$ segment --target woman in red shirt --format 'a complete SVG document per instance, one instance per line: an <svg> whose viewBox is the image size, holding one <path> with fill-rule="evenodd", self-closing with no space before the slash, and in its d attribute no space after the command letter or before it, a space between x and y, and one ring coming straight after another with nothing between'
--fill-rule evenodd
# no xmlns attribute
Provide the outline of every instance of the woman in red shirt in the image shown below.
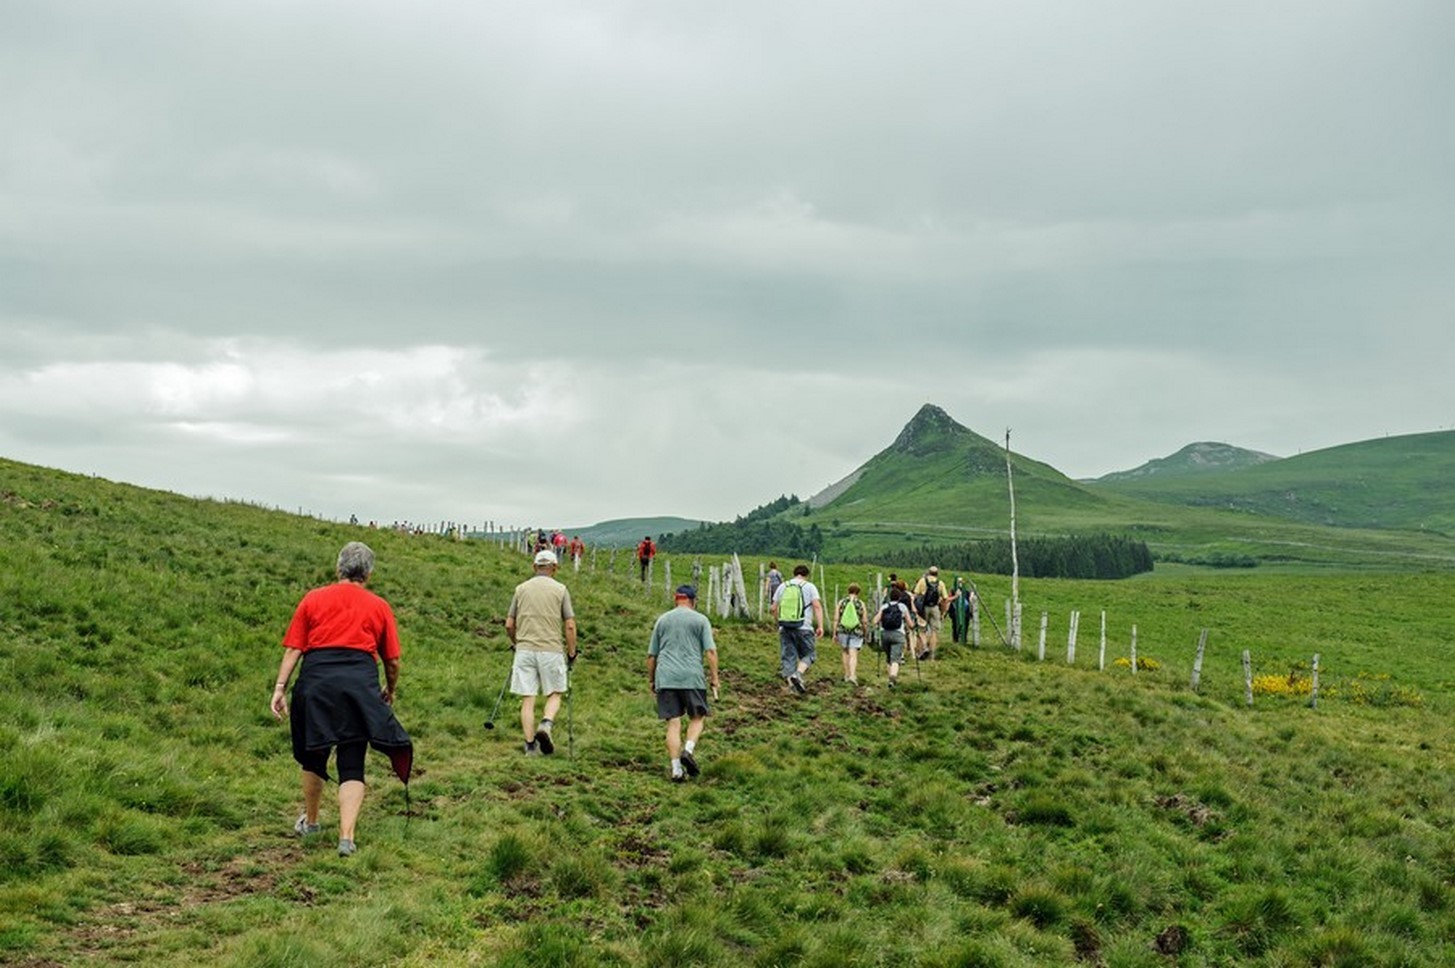
<svg viewBox="0 0 1455 968"><path fill-rule="evenodd" d="M301 767L304 810L294 828L303 837L319 831L318 814L330 752L337 747L340 857L355 853L354 831L364 797L364 759L369 744L390 757L396 775L407 784L412 764L412 743L391 709L399 672L400 647L394 615L387 602L364 587L373 570L374 552L361 542L350 542L338 553L337 566L338 583L309 591L298 605L283 642L284 650L270 707L277 718L289 715L294 757ZM291 711L284 694L291 674L300 662L302 667L293 690ZM386 684L380 689L377 666L383 660Z"/></svg>

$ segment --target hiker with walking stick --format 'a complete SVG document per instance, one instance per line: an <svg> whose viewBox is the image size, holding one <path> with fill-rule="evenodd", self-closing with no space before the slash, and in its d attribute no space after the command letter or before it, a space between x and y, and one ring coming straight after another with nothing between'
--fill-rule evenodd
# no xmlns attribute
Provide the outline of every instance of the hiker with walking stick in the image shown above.
<svg viewBox="0 0 1455 968"><path fill-rule="evenodd" d="M574 662L577 652L576 625L569 590L554 577L558 567L556 555L551 550L540 550L534 557L534 575L516 587L506 619L506 632L514 648L510 692L522 697L521 720L525 755L553 754L554 750L552 735L553 722L568 684L568 663ZM535 722L535 699L541 693L547 696L540 724Z"/></svg>
<svg viewBox="0 0 1455 968"><path fill-rule="evenodd" d="M669 756L672 782L680 782L699 775L700 769L696 759L696 746L710 711L705 693L709 682L703 667L706 660L714 702L718 697L720 684L717 652L709 619L696 610L696 588L685 583L676 589L673 608L659 617L654 624L649 643L646 665L650 686L656 698L659 719L666 723L666 745ZM685 715L688 719L685 744L682 738L681 719Z"/></svg>

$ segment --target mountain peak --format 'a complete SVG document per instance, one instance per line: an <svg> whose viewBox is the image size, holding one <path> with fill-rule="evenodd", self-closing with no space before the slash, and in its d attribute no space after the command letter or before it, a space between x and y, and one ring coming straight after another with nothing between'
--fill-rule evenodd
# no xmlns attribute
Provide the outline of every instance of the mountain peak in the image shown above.
<svg viewBox="0 0 1455 968"><path fill-rule="evenodd" d="M933 404L925 403L903 429L890 447L894 450L911 454L917 454L940 449L936 444L944 445L945 441L973 433L953 419L945 410Z"/></svg>
<svg viewBox="0 0 1455 968"><path fill-rule="evenodd" d="M1275 456L1234 446L1220 442L1202 441L1187 445L1172 455L1150 461L1132 470L1112 473L1097 479L1099 483L1120 483L1155 477L1184 476L1239 469L1279 460Z"/></svg>

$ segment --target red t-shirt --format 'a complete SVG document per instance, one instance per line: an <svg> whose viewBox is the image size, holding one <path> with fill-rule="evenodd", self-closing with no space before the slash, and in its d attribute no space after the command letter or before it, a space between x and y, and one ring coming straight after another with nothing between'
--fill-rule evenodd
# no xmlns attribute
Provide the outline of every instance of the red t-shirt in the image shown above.
<svg viewBox="0 0 1455 968"><path fill-rule="evenodd" d="M397 660L401 654L396 622L391 608L383 599L357 584L342 582L315 589L306 594L297 608L283 641L284 647L306 652L314 649L336 647L357 649L388 660Z"/></svg>

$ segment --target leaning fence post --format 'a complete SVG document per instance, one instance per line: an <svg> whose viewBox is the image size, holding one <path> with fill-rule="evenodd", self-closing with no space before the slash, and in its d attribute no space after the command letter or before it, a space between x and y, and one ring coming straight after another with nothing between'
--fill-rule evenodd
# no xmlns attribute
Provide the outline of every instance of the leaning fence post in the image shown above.
<svg viewBox="0 0 1455 968"><path fill-rule="evenodd" d="M1134 624L1131 628L1130 659L1131 665L1131 672L1134 677L1138 669L1137 646L1137 626Z"/></svg>
<svg viewBox="0 0 1455 968"><path fill-rule="evenodd" d="M1319 688L1319 676L1320 654L1316 653L1312 659L1312 669L1310 705L1311 708L1317 708Z"/></svg>
<svg viewBox="0 0 1455 968"><path fill-rule="evenodd" d="M1243 650L1242 655L1242 659L1245 681L1245 699L1246 703L1250 708L1253 704L1252 669L1250 650Z"/></svg>
<svg viewBox="0 0 1455 968"><path fill-rule="evenodd" d="M1038 646L1038 661L1044 661L1045 657L1046 643L1048 624L1048 613L1044 610L1041 616Z"/></svg>
<svg viewBox="0 0 1455 968"><path fill-rule="evenodd" d="M1200 687L1200 680L1203 664L1206 645L1209 633L1207 628L1202 628L1200 634L1190 683L1192 691L1197 692Z"/></svg>

